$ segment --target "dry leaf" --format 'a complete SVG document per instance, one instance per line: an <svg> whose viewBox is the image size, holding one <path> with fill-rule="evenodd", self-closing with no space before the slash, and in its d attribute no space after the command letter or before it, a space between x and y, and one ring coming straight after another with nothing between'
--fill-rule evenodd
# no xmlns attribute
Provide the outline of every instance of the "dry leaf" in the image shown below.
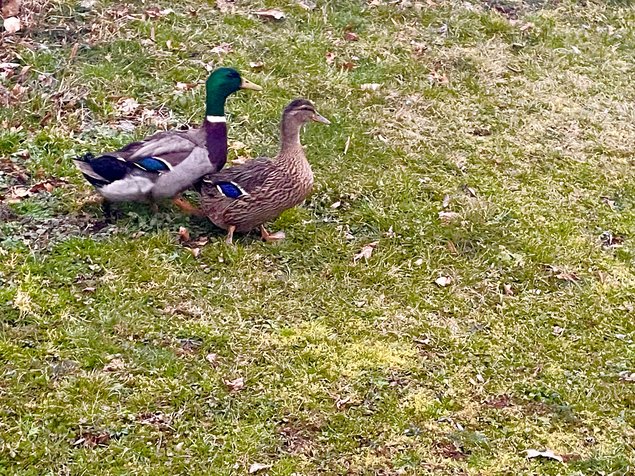
<svg viewBox="0 0 635 476"><path fill-rule="evenodd" d="M73 446L79 446L81 445L88 448L94 448L97 446L106 446L111 438L109 433L104 431L101 432L97 432L93 430L82 432L77 440L73 442Z"/></svg>
<svg viewBox="0 0 635 476"><path fill-rule="evenodd" d="M514 292L511 285L509 284L503 284L503 291L505 295L514 295Z"/></svg>
<svg viewBox="0 0 635 476"><path fill-rule="evenodd" d="M344 34L344 39L347 41L357 41L359 40L359 36L356 33L352 32L349 31Z"/></svg>
<svg viewBox="0 0 635 476"><path fill-rule="evenodd" d="M341 205L341 201L337 201L330 205L331 210L332 209L336 209L340 207Z"/></svg>
<svg viewBox="0 0 635 476"><path fill-rule="evenodd" d="M6 32L6 33L11 34L18 32L21 28L21 23L19 18L15 17L8 17L4 19L3 25Z"/></svg>
<svg viewBox="0 0 635 476"><path fill-rule="evenodd" d="M20 12L21 0L7 0L6 2L0 1L2 17L4 18L17 16Z"/></svg>
<svg viewBox="0 0 635 476"><path fill-rule="evenodd" d="M525 23L518 29L522 32L524 32L534 28L535 26L535 24L531 22L526 22L528 23Z"/></svg>
<svg viewBox="0 0 635 476"><path fill-rule="evenodd" d="M215 5L216 8L222 13L226 13L232 11L234 7L234 0L216 0Z"/></svg>
<svg viewBox="0 0 635 476"><path fill-rule="evenodd" d="M354 69L356 65L353 61L346 61L341 64L342 69L343 69L346 71L350 71Z"/></svg>
<svg viewBox="0 0 635 476"><path fill-rule="evenodd" d="M108 372L112 372L120 370L123 370L125 367L125 362L120 358L114 358L104 366L103 371Z"/></svg>
<svg viewBox="0 0 635 476"><path fill-rule="evenodd" d="M123 114L129 115L138 109L139 103L135 99L131 98L121 98L117 104L117 110Z"/></svg>
<svg viewBox="0 0 635 476"><path fill-rule="evenodd" d="M185 91L193 89L197 86L197 83L189 83L177 82L176 85L176 89L178 90Z"/></svg>
<svg viewBox="0 0 635 476"><path fill-rule="evenodd" d="M211 47L211 52L220 55L228 53L232 51L232 45L228 43L224 42L220 44L212 48Z"/></svg>
<svg viewBox="0 0 635 476"><path fill-rule="evenodd" d="M563 335L565 331L565 329L557 325L554 325L552 331L552 333L553 335L558 337Z"/></svg>
<svg viewBox="0 0 635 476"><path fill-rule="evenodd" d="M267 465L268 464L254 463L250 465L249 470L248 469L249 474L253 474L263 470L271 468L272 466L271 464Z"/></svg>
<svg viewBox="0 0 635 476"><path fill-rule="evenodd" d="M286 15L282 11L274 9L265 9L261 10L258 10L251 13L261 18L268 20L275 20L279 21L284 19Z"/></svg>
<svg viewBox="0 0 635 476"><path fill-rule="evenodd" d="M635 382L635 372L623 371L618 374L620 378L620 380L630 382Z"/></svg>
<svg viewBox="0 0 635 476"><path fill-rule="evenodd" d="M453 280L451 276L442 276L438 278L435 281L436 284L441 287L445 287L449 285L453 282Z"/></svg>
<svg viewBox="0 0 635 476"><path fill-rule="evenodd" d="M188 248L190 252L193 256L194 258L198 258L198 257L200 254L200 248L194 247L196 248Z"/></svg>
<svg viewBox="0 0 635 476"><path fill-rule="evenodd" d="M244 381L244 377L240 377L233 380L224 380L225 385L228 387L231 392L237 392L243 389L245 384Z"/></svg>
<svg viewBox="0 0 635 476"><path fill-rule="evenodd" d="M431 84L435 84L446 85L450 82L446 75L440 72L436 71L433 71L429 74L428 79Z"/></svg>
<svg viewBox="0 0 635 476"><path fill-rule="evenodd" d="M563 463L563 458L552 451L547 449L544 451L540 451L533 449L529 449L525 451L526 453L526 458L529 459L540 457L556 460Z"/></svg>
<svg viewBox="0 0 635 476"><path fill-rule="evenodd" d="M312 0L297 0L296 2L299 6L308 11L313 11L316 7L316 3Z"/></svg>
<svg viewBox="0 0 635 476"><path fill-rule="evenodd" d="M218 363L218 355L214 353L210 353L205 357L206 361L210 363L211 365L215 367Z"/></svg>
<svg viewBox="0 0 635 476"><path fill-rule="evenodd" d="M379 242L380 241L375 241L364 246L360 252L353 257L353 262L355 263L361 259L363 258L363 259L367 260L371 257L374 250L377 246Z"/></svg>
<svg viewBox="0 0 635 476"><path fill-rule="evenodd" d="M445 211L441 211L437 214L442 224L449 224L459 219L460 219L461 215L460 214L456 212Z"/></svg>
<svg viewBox="0 0 635 476"><path fill-rule="evenodd" d="M181 226L178 233L179 239L182 242L189 242L191 237L190 236L189 230L185 227Z"/></svg>
<svg viewBox="0 0 635 476"><path fill-rule="evenodd" d="M337 55L333 52L327 52L325 55L326 60L327 64L331 65L332 64L334 63L336 56Z"/></svg>
<svg viewBox="0 0 635 476"><path fill-rule="evenodd" d="M370 91L376 91L380 89L381 88L381 84L377 83L367 83L360 85L360 87L361 90Z"/></svg>
<svg viewBox="0 0 635 476"><path fill-rule="evenodd" d="M249 64L250 68L254 70L255 71L259 71L263 69L264 67L264 63L262 62L250 62Z"/></svg>

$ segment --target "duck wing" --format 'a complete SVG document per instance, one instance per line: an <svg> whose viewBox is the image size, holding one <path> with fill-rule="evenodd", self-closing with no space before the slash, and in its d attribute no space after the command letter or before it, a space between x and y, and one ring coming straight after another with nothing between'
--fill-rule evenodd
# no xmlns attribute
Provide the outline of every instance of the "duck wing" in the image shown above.
<svg viewBox="0 0 635 476"><path fill-rule="evenodd" d="M262 187L275 171L274 162L270 159L266 157L259 157L240 165L227 168L217 173L207 175L203 180L202 195L213 196L221 195L227 198L234 199L238 199L245 198L257 192Z"/></svg>

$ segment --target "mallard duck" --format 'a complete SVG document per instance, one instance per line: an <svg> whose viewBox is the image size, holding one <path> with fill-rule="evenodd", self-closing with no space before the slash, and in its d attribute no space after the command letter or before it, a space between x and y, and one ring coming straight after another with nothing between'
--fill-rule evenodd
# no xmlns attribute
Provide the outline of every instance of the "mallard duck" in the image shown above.
<svg viewBox="0 0 635 476"><path fill-rule="evenodd" d="M303 124L312 121L329 124L328 120L316 112L314 105L306 99L295 99L284 109L281 122L281 144L279 154L273 159L261 157L207 176L203 179L201 191L201 210L214 224L228 232L226 242L231 245L234 232L246 232L259 227L263 241L274 241L284 239L284 233L280 232L272 234L265 229L264 223L276 218L284 211L301 203L311 191L313 183L313 174L300 141L300 130Z"/></svg>
<svg viewBox="0 0 635 476"><path fill-rule="evenodd" d="M141 141L129 144L117 151L103 154L97 157L87 154L75 160L75 164L85 177L104 198L104 213L109 216L111 202L133 201L154 203L159 199L173 197L176 204L186 211L192 212L192 206L177 195L206 174L220 170L225 166L227 155L227 130L224 109L227 97L240 89L262 90L261 87L241 77L237 70L230 68L219 68L211 73L206 82L206 117L201 127L183 131L168 131L155 134Z"/></svg>

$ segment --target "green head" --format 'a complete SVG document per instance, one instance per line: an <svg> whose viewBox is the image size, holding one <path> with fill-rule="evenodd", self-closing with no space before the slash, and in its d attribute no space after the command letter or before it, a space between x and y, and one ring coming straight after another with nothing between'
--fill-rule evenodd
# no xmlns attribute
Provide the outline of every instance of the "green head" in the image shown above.
<svg viewBox="0 0 635 476"><path fill-rule="evenodd" d="M208 78L206 82L206 115L220 116L224 115L224 107L227 97L240 89L246 89L261 90L261 87L241 77L240 73L236 70L232 68L220 68L213 71Z"/></svg>

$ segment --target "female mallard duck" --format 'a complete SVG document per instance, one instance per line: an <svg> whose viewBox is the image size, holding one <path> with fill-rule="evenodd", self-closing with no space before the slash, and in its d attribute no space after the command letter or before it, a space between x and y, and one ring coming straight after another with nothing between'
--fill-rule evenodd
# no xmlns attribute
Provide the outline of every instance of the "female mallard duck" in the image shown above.
<svg viewBox="0 0 635 476"><path fill-rule="evenodd" d="M280 232L271 235L265 228L264 223L276 218L284 211L301 203L311 191L313 183L313 174L300 141L300 130L303 124L312 121L330 124L328 120L318 114L310 101L303 99L296 99L289 104L283 112L281 124L281 144L280 151L274 159L264 157L251 160L243 164L231 167L203 179L201 194L201 210L216 225L228 231L226 242L231 245L234 231L247 232L255 228L260 228L262 238L266 241L276 241L284 238L284 233Z"/></svg>
<svg viewBox="0 0 635 476"><path fill-rule="evenodd" d="M212 72L206 82L206 117L201 127L185 131L168 131L155 134L141 141L129 144L117 151L108 153L95 157L90 153L73 161L84 176L104 198L104 211L109 214L109 202L136 201L149 201L176 196L206 174L221 170L226 163L227 153L227 131L224 108L227 97L240 89L262 90L262 88L241 77L235 69L221 68ZM173 201L184 210L191 211L191 206L178 197Z"/></svg>

